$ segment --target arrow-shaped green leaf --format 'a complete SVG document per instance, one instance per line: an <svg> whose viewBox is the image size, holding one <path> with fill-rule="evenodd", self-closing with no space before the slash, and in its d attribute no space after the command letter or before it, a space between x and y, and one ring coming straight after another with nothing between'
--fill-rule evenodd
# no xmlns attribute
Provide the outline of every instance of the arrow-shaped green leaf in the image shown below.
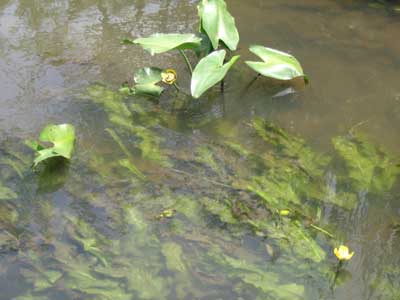
<svg viewBox="0 0 400 300"><path fill-rule="evenodd" d="M212 53L207 56L199 61L193 72L191 83L191 93L194 98L199 98L203 93L216 84L222 80L226 75L228 71L232 66L239 58L241 56L234 56L230 61L223 65L226 52L225 50L220 50Z"/></svg>
<svg viewBox="0 0 400 300"><path fill-rule="evenodd" d="M213 48L217 49L219 44L219 40L222 40L227 47L232 51L236 50L239 40L239 34L235 24L235 21L231 14L228 12L226 4L224 0L202 0L202 1L198 8L199 13L201 21L201 27L207 34L211 41Z"/></svg>
<svg viewBox="0 0 400 300"><path fill-rule="evenodd" d="M165 34L157 33L145 38L139 38L132 41L127 39L123 40L123 43L128 44L139 44L152 55L166 52L175 49L181 50L186 49L191 49L199 46L202 39L193 34Z"/></svg>
<svg viewBox="0 0 400 300"><path fill-rule="evenodd" d="M250 51L261 58L263 62L246 61L246 64L251 68L260 74L264 76L274 78L280 80L290 80L297 77L305 77L303 70L298 60L290 54L273 49L262 46L256 45L252 45L249 49Z"/></svg>

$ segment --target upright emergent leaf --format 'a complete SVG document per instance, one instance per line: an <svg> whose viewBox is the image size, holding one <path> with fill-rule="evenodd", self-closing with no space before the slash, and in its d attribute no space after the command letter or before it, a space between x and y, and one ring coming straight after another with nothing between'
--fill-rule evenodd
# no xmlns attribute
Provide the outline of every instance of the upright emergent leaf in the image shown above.
<svg viewBox="0 0 400 300"><path fill-rule="evenodd" d="M230 61L223 65L226 52L225 50L220 50L212 53L200 60L194 70L191 81L191 93L194 98L199 98L203 93L223 79L228 71L232 66L239 58L239 55L233 57Z"/></svg>
<svg viewBox="0 0 400 300"><path fill-rule="evenodd" d="M183 50L186 49L191 49L199 46L202 39L193 34L165 34L157 33L145 38L139 38L132 41L130 40L123 40L123 43L136 44L140 45L152 55L166 52L175 49Z"/></svg>
<svg viewBox="0 0 400 300"><path fill-rule="evenodd" d="M34 166L35 166L42 161L47 159L51 157L60 156L65 158L70 159L73 151L75 138L75 131L73 126L69 124L65 124L55 125L52 124L45 127L40 134L39 139L42 142L50 142L54 146L46 148L39 144L35 142L31 143L32 148L37 151L37 156L34 161Z"/></svg>
<svg viewBox="0 0 400 300"><path fill-rule="evenodd" d="M235 24L235 21L231 14L228 12L226 4L224 0L202 0L202 1L198 8L200 17L201 24L201 28L206 32L211 42L214 49L217 49L219 44L219 40L223 41L226 46L232 51L236 50L239 40L239 34Z"/></svg>
<svg viewBox="0 0 400 300"><path fill-rule="evenodd" d="M264 76L274 78L280 80L290 80L297 77L305 77L303 70L298 60L290 54L273 49L262 46L256 45L252 45L249 49L250 51L261 58L263 62L246 61L246 64L251 68L260 74Z"/></svg>

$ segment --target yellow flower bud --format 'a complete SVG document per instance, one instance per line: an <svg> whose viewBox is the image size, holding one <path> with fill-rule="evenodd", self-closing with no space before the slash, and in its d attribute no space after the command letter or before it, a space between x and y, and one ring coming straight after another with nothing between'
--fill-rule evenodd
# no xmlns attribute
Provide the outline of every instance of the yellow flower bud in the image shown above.
<svg viewBox="0 0 400 300"><path fill-rule="evenodd" d="M177 79L177 74L175 70L171 69L166 69L161 73L162 79L163 82L171 85L175 83Z"/></svg>

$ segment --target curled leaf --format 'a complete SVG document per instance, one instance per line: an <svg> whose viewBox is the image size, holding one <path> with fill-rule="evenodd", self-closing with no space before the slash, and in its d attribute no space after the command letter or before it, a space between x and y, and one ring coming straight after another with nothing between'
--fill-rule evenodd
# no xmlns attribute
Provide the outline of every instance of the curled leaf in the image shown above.
<svg viewBox="0 0 400 300"><path fill-rule="evenodd" d="M270 48L258 45L252 45L249 49L251 52L258 56L263 60L262 62L246 61L246 64L255 71L264 76L280 80L289 80L293 79L297 77L305 77L303 70L298 60L293 56L287 53L283 52Z"/></svg>
<svg viewBox="0 0 400 300"><path fill-rule="evenodd" d="M70 159L73 151L75 138L75 131L73 126L69 124L65 124L55 125L52 124L45 127L40 134L39 139L42 142L50 142L54 146L46 148L36 142L31 142L30 145L33 149L37 151L37 156L34 161L34 166L43 161L49 158L59 156Z"/></svg>

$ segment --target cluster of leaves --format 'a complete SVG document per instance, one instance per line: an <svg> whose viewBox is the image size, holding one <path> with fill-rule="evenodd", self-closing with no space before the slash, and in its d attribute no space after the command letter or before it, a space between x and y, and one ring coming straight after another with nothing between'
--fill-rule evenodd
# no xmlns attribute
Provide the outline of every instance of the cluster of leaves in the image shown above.
<svg viewBox="0 0 400 300"><path fill-rule="evenodd" d="M157 33L145 38L138 38L134 40L126 39L122 42L126 44L139 44L152 55L174 50L178 50L182 55L192 76L190 89L192 97L197 98L219 82L223 81L227 73L240 57L239 55L232 56L231 52L236 50L239 42L239 34L234 19L228 10L224 0L202 0L198 8L200 21L199 34L165 34ZM251 45L250 51L261 58L261 62L246 61L247 65L261 75L281 80L289 80L299 77L305 77L301 65L292 55L259 45ZM144 94L158 96L162 93L163 88L155 84L165 81L162 76L163 70L151 67L139 70L134 77L135 86L131 87L124 87L123 91L135 94ZM200 59L194 69L184 51L193 50ZM231 58L227 60L227 50Z"/></svg>

